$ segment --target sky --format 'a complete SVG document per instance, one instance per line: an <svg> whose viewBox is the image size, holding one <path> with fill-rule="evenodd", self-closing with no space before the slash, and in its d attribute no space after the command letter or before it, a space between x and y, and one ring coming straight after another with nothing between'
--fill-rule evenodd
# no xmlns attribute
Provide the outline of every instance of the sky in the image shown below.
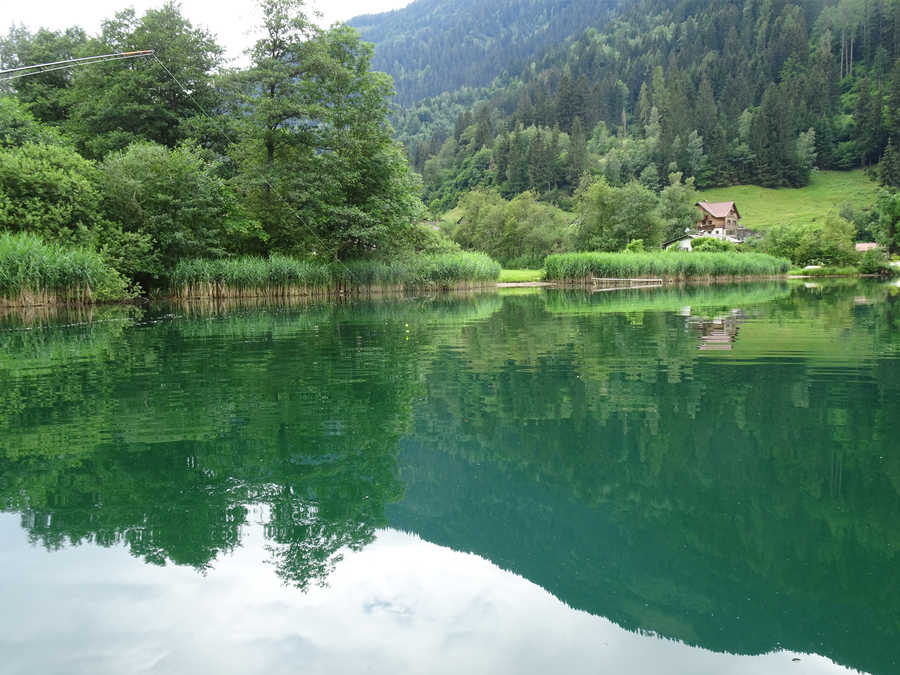
<svg viewBox="0 0 900 675"><path fill-rule="evenodd" d="M12 24L23 24L33 31L42 26L56 31L77 24L92 34L98 32L102 21L130 5L141 15L147 9L161 6L165 0L90 0L83 2L68 0L28 0L17 2L3 0L0 4L0 34L5 34ZM217 36L220 44L225 47L228 58L240 59L242 52L254 42L253 29L261 23L255 0L181 0L182 13L196 26L204 26ZM318 9L323 15L319 23L325 27L336 21L345 21L360 14L377 13L399 8L409 4L410 0L307 0L307 6Z"/></svg>

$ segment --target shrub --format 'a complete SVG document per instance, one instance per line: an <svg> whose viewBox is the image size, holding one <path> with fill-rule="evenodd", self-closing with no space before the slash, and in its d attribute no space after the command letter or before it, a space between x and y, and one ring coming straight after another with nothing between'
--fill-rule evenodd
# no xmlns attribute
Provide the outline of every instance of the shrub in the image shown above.
<svg viewBox="0 0 900 675"><path fill-rule="evenodd" d="M732 252L737 250L736 245L730 241L714 238L716 237L699 237L691 241L692 250L696 252Z"/></svg>
<svg viewBox="0 0 900 675"><path fill-rule="evenodd" d="M882 249L878 248L863 252L859 255L858 266L859 272L863 274L873 274L888 275L892 274L893 269L888 263L887 257Z"/></svg>

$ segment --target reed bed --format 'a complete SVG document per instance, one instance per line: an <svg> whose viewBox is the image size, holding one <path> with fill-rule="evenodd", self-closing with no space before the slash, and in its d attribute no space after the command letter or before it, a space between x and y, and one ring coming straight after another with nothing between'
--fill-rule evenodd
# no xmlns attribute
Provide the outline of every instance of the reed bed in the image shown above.
<svg viewBox="0 0 900 675"><path fill-rule="evenodd" d="M341 294L363 294L417 290L479 289L497 281L501 266L483 253L452 253L447 254L415 256L389 263L370 261L335 262L324 264L275 255L269 258L247 257L228 259L190 259L180 261L172 274L171 293L177 298L249 298L253 297L280 298L295 296L323 297Z"/></svg>
<svg viewBox="0 0 900 675"><path fill-rule="evenodd" d="M0 232L0 307L24 307L57 304L89 304L96 301L113 300L127 297L127 282L95 252L79 248L70 248L44 242L41 238L33 234Z"/></svg>
<svg viewBox="0 0 900 675"><path fill-rule="evenodd" d="M629 278L654 277L671 280L775 277L786 274L791 262L760 253L706 252L677 253L660 251L647 253L614 253L592 252L553 254L545 259L545 279L587 285L593 284L593 278Z"/></svg>

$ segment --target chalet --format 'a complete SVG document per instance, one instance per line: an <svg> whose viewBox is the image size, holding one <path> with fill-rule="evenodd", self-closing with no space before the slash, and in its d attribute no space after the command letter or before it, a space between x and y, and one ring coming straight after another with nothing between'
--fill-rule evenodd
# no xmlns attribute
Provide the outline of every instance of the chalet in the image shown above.
<svg viewBox="0 0 900 675"><path fill-rule="evenodd" d="M709 236L721 239L743 240L742 232L743 228L740 227L740 216L734 201L712 203L704 200L696 203L700 213L696 228L702 236Z"/></svg>

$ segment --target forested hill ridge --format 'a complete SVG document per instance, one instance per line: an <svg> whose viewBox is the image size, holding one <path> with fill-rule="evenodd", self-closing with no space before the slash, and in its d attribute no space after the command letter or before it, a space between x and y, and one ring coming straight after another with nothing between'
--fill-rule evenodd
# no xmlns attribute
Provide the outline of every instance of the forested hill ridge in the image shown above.
<svg viewBox="0 0 900 675"><path fill-rule="evenodd" d="M893 149L900 141L900 0L685 0L676 4L663 0L640 0L624 4L602 23L585 23L576 35L554 45L522 67L515 76L477 91L450 91L396 112L397 132L425 183L425 201L437 212L453 206L464 191L494 185L507 197L531 190L549 201L565 202L586 170L605 177L612 186L635 180L658 191L674 171L696 179L697 187L749 183L773 187L806 185L812 168L843 169L880 164L883 183L900 184L900 163Z"/></svg>
<svg viewBox="0 0 900 675"><path fill-rule="evenodd" d="M550 47L581 31L586 26L603 24L616 4L615 0L440 0L418 0L405 8L382 14L359 16L347 22L359 31L363 39L376 45L373 68L389 73L395 80L398 104L408 105L419 100L463 87L483 87L508 70L515 73Z"/></svg>

